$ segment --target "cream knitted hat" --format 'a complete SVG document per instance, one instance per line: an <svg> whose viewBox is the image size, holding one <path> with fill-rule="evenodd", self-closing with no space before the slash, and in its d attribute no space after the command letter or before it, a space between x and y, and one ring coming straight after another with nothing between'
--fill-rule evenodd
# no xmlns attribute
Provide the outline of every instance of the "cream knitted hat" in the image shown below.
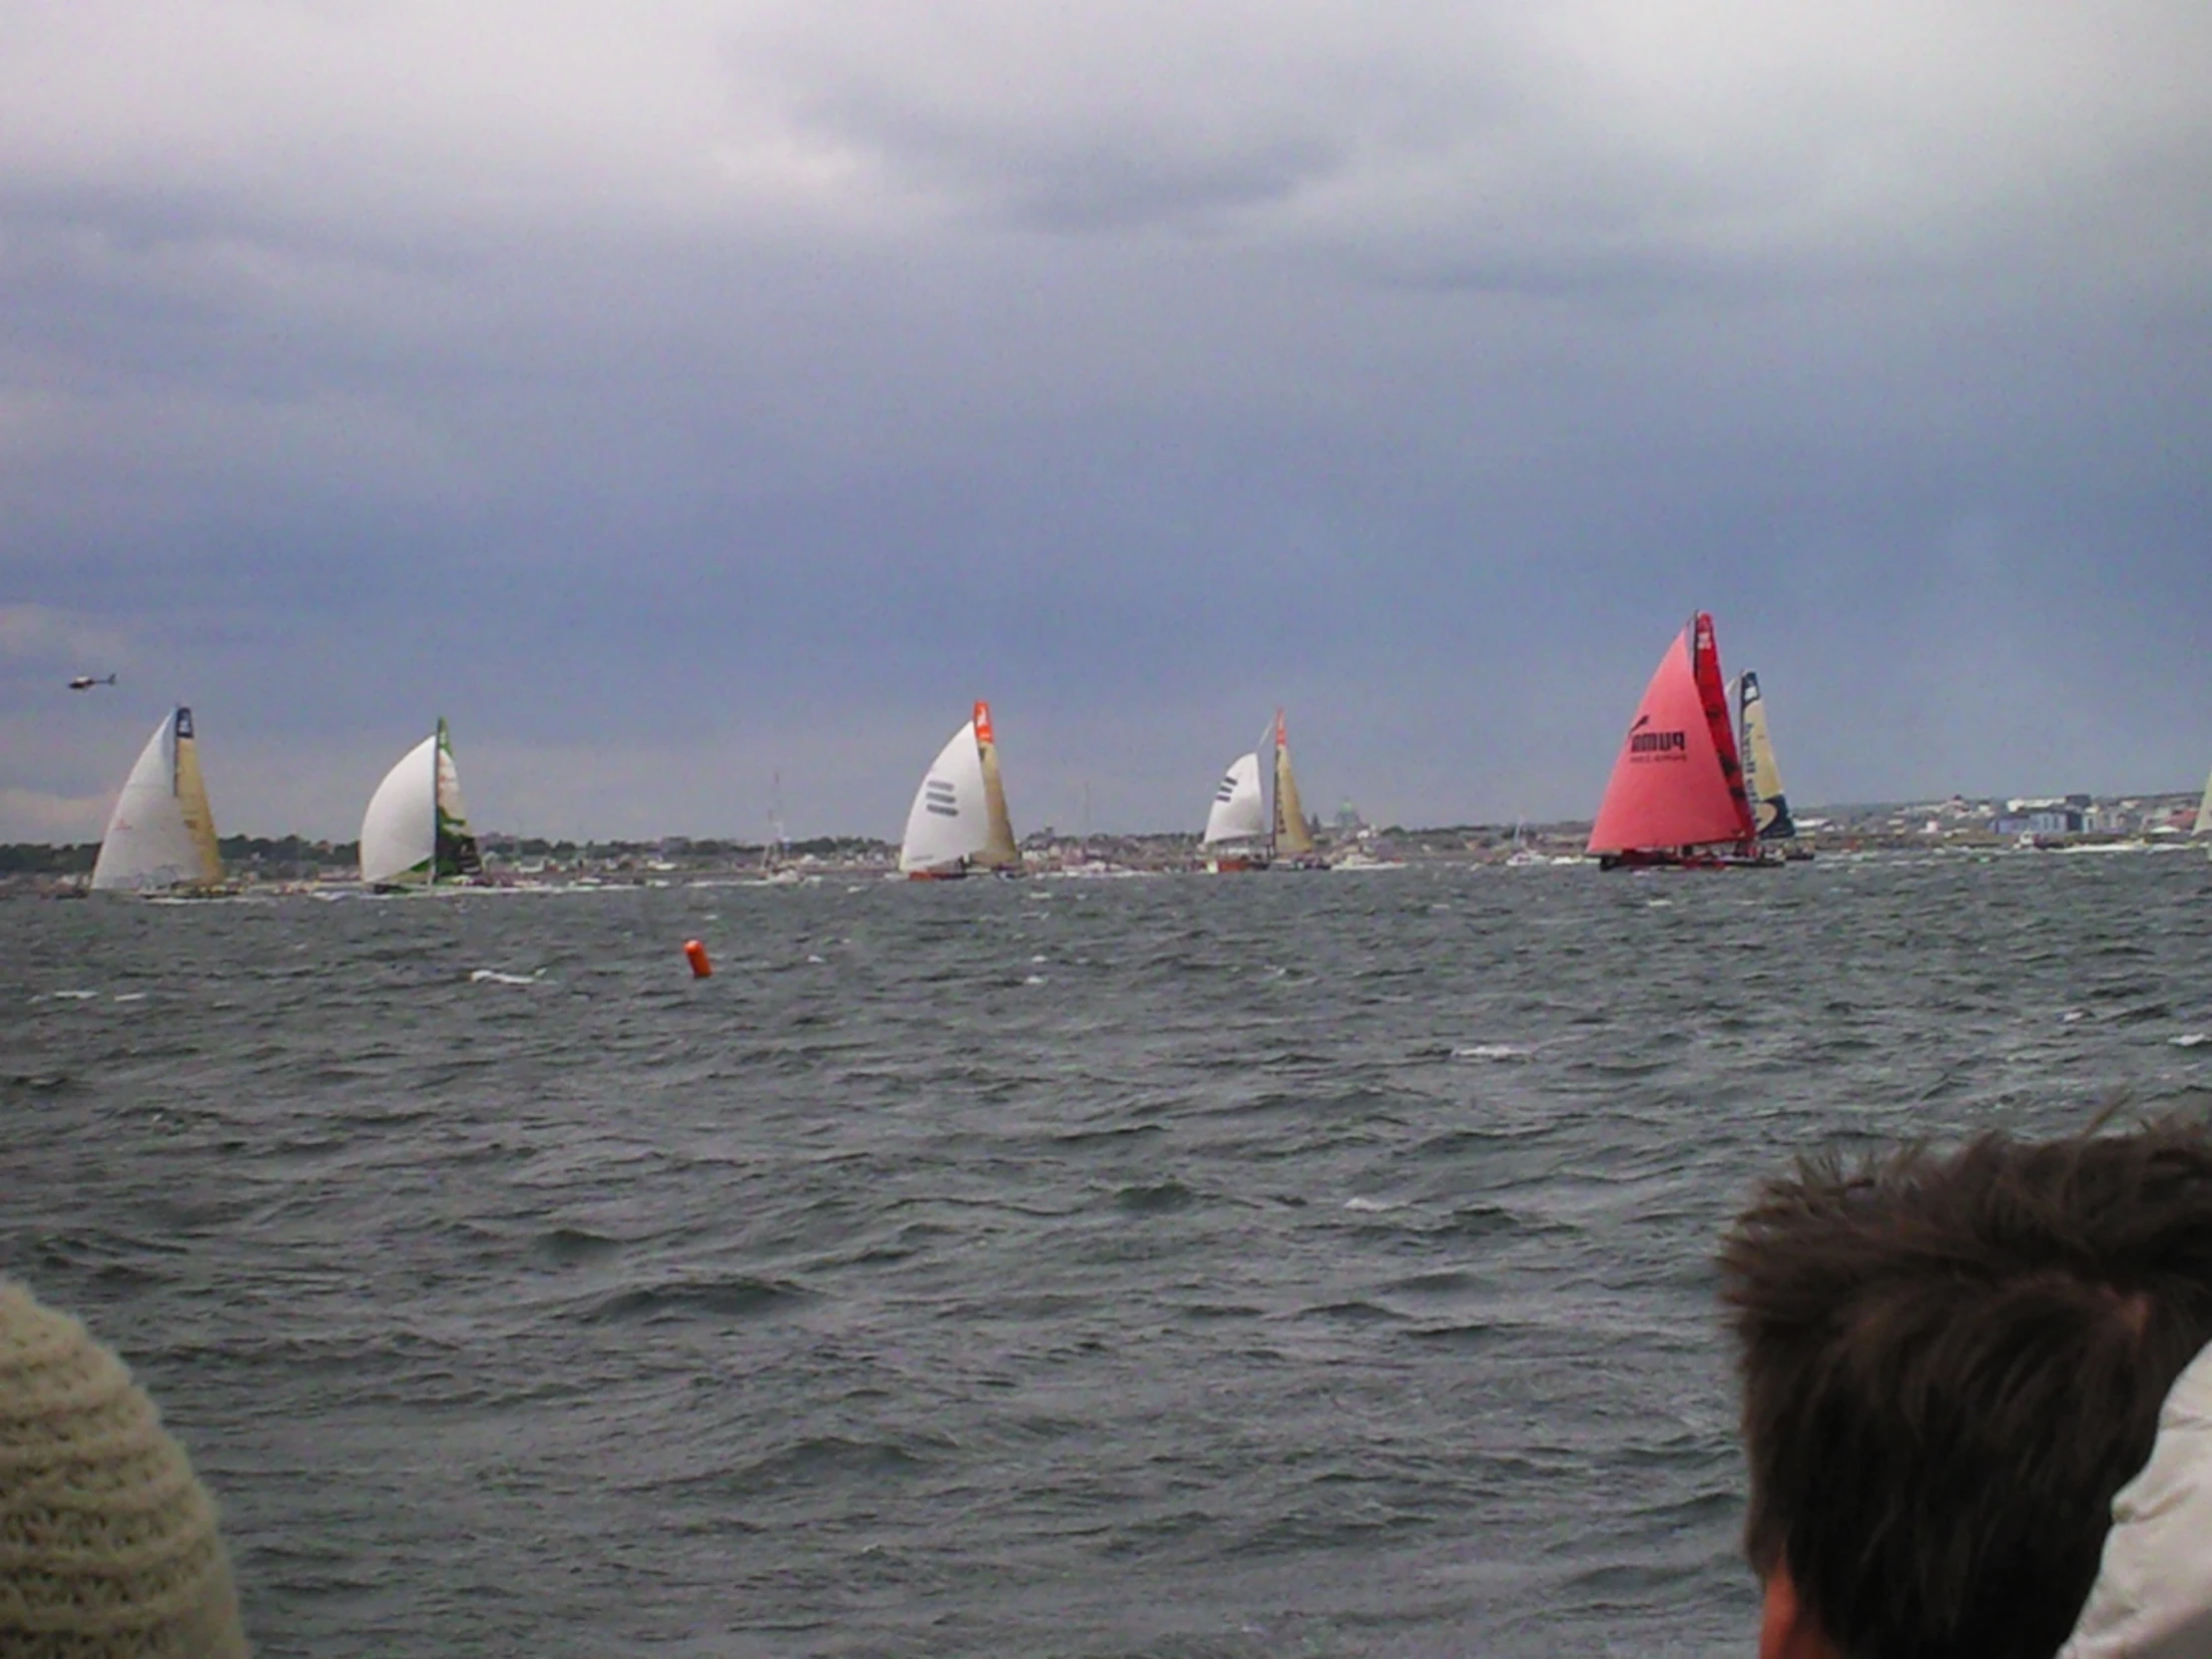
<svg viewBox="0 0 2212 1659"><path fill-rule="evenodd" d="M153 1403L78 1320L49 1310L14 1283L0 1280L0 1654L9 1659L243 1659L248 1652L212 1503L177 1443L161 1428Z"/></svg>

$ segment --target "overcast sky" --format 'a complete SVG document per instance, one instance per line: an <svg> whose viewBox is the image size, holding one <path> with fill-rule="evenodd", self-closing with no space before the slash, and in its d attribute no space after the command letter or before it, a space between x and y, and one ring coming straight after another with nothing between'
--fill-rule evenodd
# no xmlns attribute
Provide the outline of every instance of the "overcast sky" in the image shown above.
<svg viewBox="0 0 2212 1659"><path fill-rule="evenodd" d="M0 13L0 839L89 839L163 708L190 703L221 828L350 837L381 771L446 715L478 828L550 834L761 834L776 785L794 832L896 832L922 769L977 696L992 699L1016 826L1115 829L1199 828L1218 773L1285 703L1308 804L1411 824L1589 815L1641 685L1690 611L1713 610L1726 667L1758 669L1797 802L2193 787L2212 757L2212 8L2197 0L1674 4L1130 0L586 4L549 0L76 0ZM119 687L71 695L71 674L114 671Z"/></svg>

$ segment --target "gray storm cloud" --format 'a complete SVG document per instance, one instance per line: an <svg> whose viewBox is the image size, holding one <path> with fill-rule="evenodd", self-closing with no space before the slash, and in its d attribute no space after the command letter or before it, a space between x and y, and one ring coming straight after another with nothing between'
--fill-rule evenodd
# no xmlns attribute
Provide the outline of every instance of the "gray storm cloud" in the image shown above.
<svg viewBox="0 0 2212 1659"><path fill-rule="evenodd" d="M90 834L156 707L58 702L55 675L96 654L127 664L133 697L194 701L225 823L348 834L380 763L440 710L454 718L482 820L561 832L749 832L777 770L799 828L892 830L919 767L973 695L998 703L1017 809L1063 820L1087 783L1105 824L1186 821L1259 711L1291 701L1317 789L1410 821L1587 812L1628 700L1691 605L1719 612L1724 653L1763 672L1800 794L1852 800L1970 789L2180 787L2212 751L2212 715L2141 719L2212 622L2205 484L2212 16L2198 6L1423 5L202 5L17 8L0 27L0 608L47 621L0 631L0 835Z"/></svg>

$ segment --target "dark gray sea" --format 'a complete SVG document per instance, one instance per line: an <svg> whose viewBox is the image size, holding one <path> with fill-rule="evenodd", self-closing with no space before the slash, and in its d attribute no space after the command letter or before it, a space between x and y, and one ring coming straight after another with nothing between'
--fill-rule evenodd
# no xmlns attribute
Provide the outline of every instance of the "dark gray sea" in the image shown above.
<svg viewBox="0 0 2212 1659"><path fill-rule="evenodd" d="M2181 853L1824 861L1771 872L1635 876L1556 868L474 894L449 899L0 903L0 1268L92 1322L146 1382L222 1503L253 1636L262 1655L1703 1655L1752 1651L1756 1594L1736 1549L1743 1479L1711 1252L1755 1181L1802 1150L2077 1126L2114 1101L2141 1112L2212 1102L2212 865ZM695 982L679 947L696 935L720 971Z"/></svg>

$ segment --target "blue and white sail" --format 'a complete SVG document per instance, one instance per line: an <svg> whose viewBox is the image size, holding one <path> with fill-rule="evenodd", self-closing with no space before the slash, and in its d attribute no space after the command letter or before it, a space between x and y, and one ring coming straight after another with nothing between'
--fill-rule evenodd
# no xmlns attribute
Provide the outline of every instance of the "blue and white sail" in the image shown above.
<svg viewBox="0 0 2212 1659"><path fill-rule="evenodd" d="M1764 700L1756 673L1746 672L1736 681L1735 698L1739 758L1747 797L1752 807L1758 839L1780 839L1794 837L1797 831L1777 763Z"/></svg>

